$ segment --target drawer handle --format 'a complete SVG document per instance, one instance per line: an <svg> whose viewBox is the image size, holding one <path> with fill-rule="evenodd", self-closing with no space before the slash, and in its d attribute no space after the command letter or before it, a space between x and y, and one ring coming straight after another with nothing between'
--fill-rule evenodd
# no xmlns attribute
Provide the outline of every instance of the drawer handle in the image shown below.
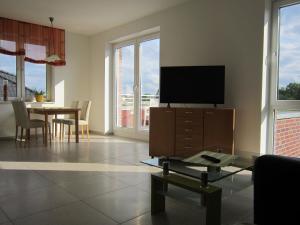
<svg viewBox="0 0 300 225"><path fill-rule="evenodd" d="M206 112L207 115L211 115L215 113L212 112Z"/></svg>
<svg viewBox="0 0 300 225"><path fill-rule="evenodd" d="M184 149L192 149L192 147L188 146L184 146Z"/></svg>
<svg viewBox="0 0 300 225"><path fill-rule="evenodd" d="M188 111L186 111L185 114L192 114L194 112Z"/></svg>
<svg viewBox="0 0 300 225"><path fill-rule="evenodd" d="M186 120L183 122L188 123L192 123L192 121L190 120Z"/></svg>
<svg viewBox="0 0 300 225"><path fill-rule="evenodd" d="M193 130L191 129L185 129L185 132L189 132Z"/></svg>
<svg viewBox="0 0 300 225"><path fill-rule="evenodd" d="M192 138L184 138L184 140L192 140Z"/></svg>
<svg viewBox="0 0 300 225"><path fill-rule="evenodd" d="M166 113L172 113L174 111L166 111Z"/></svg>

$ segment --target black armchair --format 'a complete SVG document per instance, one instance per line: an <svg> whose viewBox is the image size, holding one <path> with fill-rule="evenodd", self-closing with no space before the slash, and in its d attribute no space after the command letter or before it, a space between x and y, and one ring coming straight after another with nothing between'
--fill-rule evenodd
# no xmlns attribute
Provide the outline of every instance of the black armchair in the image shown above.
<svg viewBox="0 0 300 225"><path fill-rule="evenodd" d="M296 158L271 155L265 155L257 158L255 162L253 178L254 178L254 223L258 225L300 225L300 158Z"/></svg>

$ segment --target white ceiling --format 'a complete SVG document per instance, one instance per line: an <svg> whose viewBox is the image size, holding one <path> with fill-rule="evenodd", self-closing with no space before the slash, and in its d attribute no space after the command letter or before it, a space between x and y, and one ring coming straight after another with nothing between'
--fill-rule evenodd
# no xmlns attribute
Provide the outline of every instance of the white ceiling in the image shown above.
<svg viewBox="0 0 300 225"><path fill-rule="evenodd" d="M52 16L55 18L54 23L54 27L59 27L71 32L79 33L89 35L97 33L135 20L143 17L188 1L190 0L0 0L0 17L2 17L50 26L50 23L48 17Z"/></svg>

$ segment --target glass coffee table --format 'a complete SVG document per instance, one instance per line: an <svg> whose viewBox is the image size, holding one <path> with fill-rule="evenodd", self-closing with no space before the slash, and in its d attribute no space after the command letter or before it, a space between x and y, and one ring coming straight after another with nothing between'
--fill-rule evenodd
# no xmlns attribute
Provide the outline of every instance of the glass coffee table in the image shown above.
<svg viewBox="0 0 300 225"><path fill-rule="evenodd" d="M168 183L184 189L197 193L201 195L201 202L204 207L206 207L205 214L206 212L206 225L221 225L221 210L222 188L212 185L211 183L232 175L244 170L252 170L253 166L252 160L246 160L241 158L237 158L228 165L223 167L206 166L182 161L178 159L156 158L144 160L141 163L163 169L164 163L168 162L168 171L165 170L159 173L151 174L151 215L165 211L165 197L168 196ZM204 177L206 180L202 181Z"/></svg>
<svg viewBox="0 0 300 225"><path fill-rule="evenodd" d="M163 169L163 163L168 161L169 166L169 170L176 173L201 180L202 173L207 173L208 182L214 182L222 179L244 170L252 170L253 165L253 161L251 160L240 158L238 157L231 163L227 166L221 167L215 167L213 166L209 167L202 165L191 163L185 162L179 159L158 158L154 158L140 161L145 164Z"/></svg>

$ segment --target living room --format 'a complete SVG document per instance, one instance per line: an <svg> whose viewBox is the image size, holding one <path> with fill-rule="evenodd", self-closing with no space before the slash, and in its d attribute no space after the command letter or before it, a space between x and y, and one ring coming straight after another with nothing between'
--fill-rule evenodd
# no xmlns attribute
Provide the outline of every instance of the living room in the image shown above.
<svg viewBox="0 0 300 225"><path fill-rule="evenodd" d="M16 0L1 0L0 18L40 25L64 31L64 53L65 65L45 66L43 81L46 101L40 102L26 100L26 61L17 56L15 66L11 71L16 71L15 96L8 96L8 101L0 101L0 165L3 184L3 200L0 199L0 224L40 224L42 220L46 224L196 224L206 216L195 214L198 209L191 208L175 203L171 200L167 201L167 215L151 218L150 207L150 173L160 170L140 163L149 158L149 123L151 114L146 113L149 107L159 107L159 101L159 86L143 90L148 84L159 85L159 72L161 67L225 65L224 104L218 104L217 109L227 108L234 109L234 145L232 153L242 158L251 159L264 154L275 154L299 157L299 132L295 131L295 136L289 137L294 146L292 150L277 150L288 144L279 138L279 123L285 119L296 124L299 110L298 98L284 99L276 98L280 88L288 88L288 82L278 88L277 83L281 76L276 65L281 65L273 51L279 44L277 38L279 29L275 21L279 10L290 7L299 12L299 1L204 0L108 1L66 1L44 1L28 0L20 2ZM40 130L36 142L33 133L29 143L20 139L15 143L16 122L11 100L24 99L28 107L70 107L74 101L91 101L87 132L77 127L66 124L69 129L64 137L58 129L59 137L54 137L54 127L47 147L42 143ZM222 224L234 224L240 222L253 222L253 188L250 171L246 170L220 182L223 189ZM214 104L188 104L182 101L182 104L171 104L171 108L214 108ZM143 81L142 72L145 65L154 69L147 73L154 76ZM125 80L119 76L122 70L132 70L131 78ZM289 81L299 82L297 75L287 74ZM182 196L190 194L174 188L176 195ZM59 214L69 213L78 217L64 218ZM142 49L149 42L153 44L148 49L149 55ZM25 64L25 73L21 72L23 67L17 65L20 60ZM77 134L67 138L73 128ZM0 71L7 65L0 61ZM300 54L296 46L292 54ZM0 40L0 49L7 47ZM119 88L120 83L131 88ZM33 118L45 119L43 114ZM185 213L191 217L185 221ZM293 61L296 65L298 58L294 57ZM166 104L161 102L160 106L166 108ZM69 193L60 193L60 188ZM51 203L51 198L60 200ZM290 16L296 22L298 17ZM292 30L292 35L300 36ZM296 72L298 67L290 67ZM36 191L40 197L34 198ZM32 90L41 87L37 84ZM176 215L181 209L184 213ZM7 57L13 56L0 52ZM49 22L49 16L55 19ZM49 198L41 197L48 194ZM288 67L282 67L282 72ZM100 194L98 189L104 189Z"/></svg>

